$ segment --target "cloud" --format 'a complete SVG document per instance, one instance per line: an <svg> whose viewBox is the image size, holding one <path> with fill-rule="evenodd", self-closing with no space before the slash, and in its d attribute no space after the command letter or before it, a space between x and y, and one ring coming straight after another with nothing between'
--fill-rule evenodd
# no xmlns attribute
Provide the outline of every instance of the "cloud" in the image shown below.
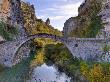
<svg viewBox="0 0 110 82"><path fill-rule="evenodd" d="M77 3L75 4L68 4L60 6L59 11L58 9L59 13L60 13L66 16L74 16L78 15L78 7L79 7L81 3Z"/></svg>
<svg viewBox="0 0 110 82"><path fill-rule="evenodd" d="M51 24L52 26L59 29L60 30L62 30L64 25L64 23L68 18L73 17L78 15L78 8L80 5L84 0L37 0L37 3L40 3L35 5L37 5L36 8L36 13L37 17L43 19L44 21L48 18L50 18Z"/></svg>
<svg viewBox="0 0 110 82"><path fill-rule="evenodd" d="M52 8L49 7L42 10L40 10L40 14L41 13L43 14L38 17L40 17L44 20L47 20L45 19L50 18L51 22L51 24L60 30L64 29L63 28L63 25L66 20L71 17L77 16L78 14L78 7L80 6L81 2L78 2L74 4L73 3L69 4L70 3L66 4L60 4L62 5L56 4L51 7ZM67 0L61 0L64 1L69 1ZM62 24L59 24L60 21ZM59 27L61 28L58 28Z"/></svg>
<svg viewBox="0 0 110 82"><path fill-rule="evenodd" d="M64 16L49 16L45 15L41 15L37 18L43 18L41 19L46 20L48 17L51 21L56 20L56 21L59 20L64 19L66 17Z"/></svg>
<svg viewBox="0 0 110 82"><path fill-rule="evenodd" d="M53 15L54 14L58 15L62 16L60 15L65 16L63 15L68 16L74 16L78 15L78 7L79 7L81 3L79 2L75 4L71 4L59 5L54 5L53 7L44 9L39 11L42 13L46 13L47 11L49 15Z"/></svg>
<svg viewBox="0 0 110 82"><path fill-rule="evenodd" d="M51 16L50 18L49 16L50 20L59 20L64 18L64 16Z"/></svg>

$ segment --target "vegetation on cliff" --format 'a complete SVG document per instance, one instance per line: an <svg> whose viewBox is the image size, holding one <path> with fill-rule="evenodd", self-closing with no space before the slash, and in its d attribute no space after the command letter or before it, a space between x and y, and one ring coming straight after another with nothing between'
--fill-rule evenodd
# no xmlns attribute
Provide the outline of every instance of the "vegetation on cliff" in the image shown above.
<svg viewBox="0 0 110 82"><path fill-rule="evenodd" d="M14 37L15 36L16 36L18 32L17 28L7 24L1 21L0 22L0 34L4 39L8 40L12 40Z"/></svg>
<svg viewBox="0 0 110 82"><path fill-rule="evenodd" d="M54 35L62 36L62 33L50 25L46 23L43 21L41 20L43 19L37 19L36 14L35 16L35 11L34 6L27 3L22 2L21 4L21 8L23 15L24 26L28 34L31 35L39 33L56 34ZM37 39L37 37L34 41L36 44L37 45L40 47L41 47L47 43L53 42L53 40L49 39L45 39L41 38ZM49 21L50 23L50 20Z"/></svg>
<svg viewBox="0 0 110 82"><path fill-rule="evenodd" d="M22 3L21 7L23 15L24 21L24 27L25 27L27 32L30 34L44 33L52 34L61 35L62 35L61 32L56 29L53 29L55 28L50 25L42 21L42 19L37 19L36 14L35 16L35 11L34 6L27 3L22 2L21 5Z"/></svg>
<svg viewBox="0 0 110 82"><path fill-rule="evenodd" d="M75 19L78 21L76 25L76 29L72 31L71 30L70 36L81 37L85 37L83 38L91 37L89 38L97 37L95 36L99 33L103 26L102 25L101 17L98 16L99 11L100 12L102 4L101 2L103 1L99 0L101 1L93 0L90 1L88 0L89 2L88 3L86 2L81 5L79 9L79 14Z"/></svg>

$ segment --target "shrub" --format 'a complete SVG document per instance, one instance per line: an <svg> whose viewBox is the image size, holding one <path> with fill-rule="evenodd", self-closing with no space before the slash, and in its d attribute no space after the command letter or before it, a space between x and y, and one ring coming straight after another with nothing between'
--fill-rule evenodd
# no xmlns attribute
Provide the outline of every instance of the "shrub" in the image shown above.
<svg viewBox="0 0 110 82"><path fill-rule="evenodd" d="M18 29L12 26L8 25L2 21L0 21L0 35L7 40L12 40L14 36L16 36L18 33Z"/></svg>

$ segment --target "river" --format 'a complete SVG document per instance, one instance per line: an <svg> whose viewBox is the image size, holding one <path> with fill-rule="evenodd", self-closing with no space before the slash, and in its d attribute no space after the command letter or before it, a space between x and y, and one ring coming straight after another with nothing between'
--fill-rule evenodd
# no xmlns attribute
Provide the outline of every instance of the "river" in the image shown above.
<svg viewBox="0 0 110 82"><path fill-rule="evenodd" d="M58 67L57 67L53 64L49 65L48 63L47 65L45 61L43 61L44 59L43 52L44 51L41 50L37 51L37 55L33 58L30 59L29 57L27 60L23 60L23 61L16 65L11 68L7 68L3 69L0 73L0 82L70 82L71 78L67 76L64 72L60 72L58 69Z"/></svg>
<svg viewBox="0 0 110 82"><path fill-rule="evenodd" d="M49 66L44 63L44 64L33 69L32 74L32 75L31 79L26 82L70 82L70 81L71 77L70 79L65 73L60 73L56 67L54 65L50 66Z"/></svg>

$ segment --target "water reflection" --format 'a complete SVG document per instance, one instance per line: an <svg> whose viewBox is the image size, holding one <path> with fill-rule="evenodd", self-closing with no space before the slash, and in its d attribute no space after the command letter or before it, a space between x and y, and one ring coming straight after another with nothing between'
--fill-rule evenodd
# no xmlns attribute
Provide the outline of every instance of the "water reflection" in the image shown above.
<svg viewBox="0 0 110 82"><path fill-rule="evenodd" d="M30 57L25 60L21 61L20 63L16 65L11 68L7 68L2 70L2 72L0 72L0 82L70 82L70 80L70 79L72 79L65 75L67 74L63 73L62 73L58 71L57 67L55 67L53 63L51 61L45 62L47 61L43 61L45 60L45 56L43 52L43 49L39 50L38 49L36 55L34 52L30 54Z"/></svg>
<svg viewBox="0 0 110 82"><path fill-rule="evenodd" d="M70 78L63 73L59 73L55 66L54 65L52 66L47 66L44 62L44 64L33 69L32 74L32 79L27 81L28 82L70 82L70 79L72 78Z"/></svg>

